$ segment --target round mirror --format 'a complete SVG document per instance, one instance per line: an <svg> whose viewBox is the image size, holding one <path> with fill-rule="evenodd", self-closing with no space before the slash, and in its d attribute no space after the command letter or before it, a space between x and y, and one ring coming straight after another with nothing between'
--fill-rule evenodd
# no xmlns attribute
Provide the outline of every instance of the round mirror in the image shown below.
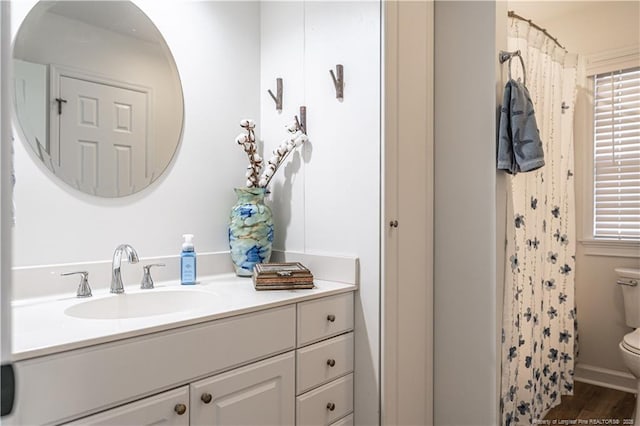
<svg viewBox="0 0 640 426"><path fill-rule="evenodd" d="M24 142L46 168L66 183L83 192L104 197L121 197L140 191L158 178L170 163L180 141L183 122L183 99L181 83L173 57L161 34L148 17L133 3L126 1L43 1L36 4L23 21L16 36L13 53L14 101L15 112Z"/></svg>

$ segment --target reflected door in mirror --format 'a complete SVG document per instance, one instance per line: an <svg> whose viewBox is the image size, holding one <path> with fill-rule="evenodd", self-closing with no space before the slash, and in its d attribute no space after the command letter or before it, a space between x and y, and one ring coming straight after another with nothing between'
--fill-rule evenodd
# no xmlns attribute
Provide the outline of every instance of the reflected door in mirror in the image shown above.
<svg viewBox="0 0 640 426"><path fill-rule="evenodd" d="M48 121L48 68L44 65L15 59L14 64L14 102L17 116L21 117L20 123L23 131L34 151L42 161L42 151L49 152Z"/></svg>
<svg viewBox="0 0 640 426"><path fill-rule="evenodd" d="M133 167L133 164L147 165L147 130L148 123L147 98L148 94L137 90L64 76L59 79L60 99L66 101L59 109L59 157L60 168L67 176L68 182L74 182L77 188L85 192L108 197L114 197L132 193L147 184L146 167Z"/></svg>

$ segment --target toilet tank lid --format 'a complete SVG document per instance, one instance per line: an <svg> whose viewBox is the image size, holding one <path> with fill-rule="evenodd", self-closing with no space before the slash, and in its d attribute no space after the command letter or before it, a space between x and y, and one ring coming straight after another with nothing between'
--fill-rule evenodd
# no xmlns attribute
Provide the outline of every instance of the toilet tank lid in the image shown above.
<svg viewBox="0 0 640 426"><path fill-rule="evenodd" d="M640 269L630 268L616 268L615 271L620 278L627 278L640 279Z"/></svg>

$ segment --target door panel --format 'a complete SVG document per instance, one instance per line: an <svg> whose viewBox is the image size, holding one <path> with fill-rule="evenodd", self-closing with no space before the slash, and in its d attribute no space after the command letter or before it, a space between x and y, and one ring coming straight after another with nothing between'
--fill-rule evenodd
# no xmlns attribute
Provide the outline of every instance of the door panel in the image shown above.
<svg viewBox="0 0 640 426"><path fill-rule="evenodd" d="M192 411L191 425L220 425L273 426L280 425L285 426L294 424L294 377L295 365L293 351L289 353L263 361L200 381L192 384L190 394Z"/></svg>
<svg viewBox="0 0 640 426"><path fill-rule="evenodd" d="M383 222L386 230L383 236L384 265L383 308L383 340L382 391L386 396L382 402L382 423L386 425L407 424L432 425L433 421L433 180L434 173L433 154L433 47L434 2L385 2L385 83L384 200L385 216Z"/></svg>
<svg viewBox="0 0 640 426"><path fill-rule="evenodd" d="M143 92L84 80L66 76L60 76L60 97L63 101L60 118L60 169L63 174L80 189L102 196L117 196L123 193L132 193L132 188L141 187L146 180L148 165L147 126L148 122L147 99L148 95ZM144 164L145 167L133 167L133 164ZM99 163L110 165L100 167Z"/></svg>

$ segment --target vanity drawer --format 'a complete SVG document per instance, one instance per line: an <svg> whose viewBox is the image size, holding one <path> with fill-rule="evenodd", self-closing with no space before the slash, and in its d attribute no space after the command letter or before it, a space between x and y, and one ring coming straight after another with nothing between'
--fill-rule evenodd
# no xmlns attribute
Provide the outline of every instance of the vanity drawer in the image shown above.
<svg viewBox="0 0 640 426"><path fill-rule="evenodd" d="M328 384L297 397L296 404L296 417L298 426L307 426L330 425L353 411L353 374L349 374Z"/></svg>
<svg viewBox="0 0 640 426"><path fill-rule="evenodd" d="M348 331L353 330L353 292L343 294L301 303L298 304L297 321L297 343L299 347Z"/></svg>
<svg viewBox="0 0 640 426"><path fill-rule="evenodd" d="M314 344L303 348L296 351L297 361L297 365L296 384L297 394L303 393L312 388L330 381L353 371L353 355L354 347L353 332Z"/></svg>

